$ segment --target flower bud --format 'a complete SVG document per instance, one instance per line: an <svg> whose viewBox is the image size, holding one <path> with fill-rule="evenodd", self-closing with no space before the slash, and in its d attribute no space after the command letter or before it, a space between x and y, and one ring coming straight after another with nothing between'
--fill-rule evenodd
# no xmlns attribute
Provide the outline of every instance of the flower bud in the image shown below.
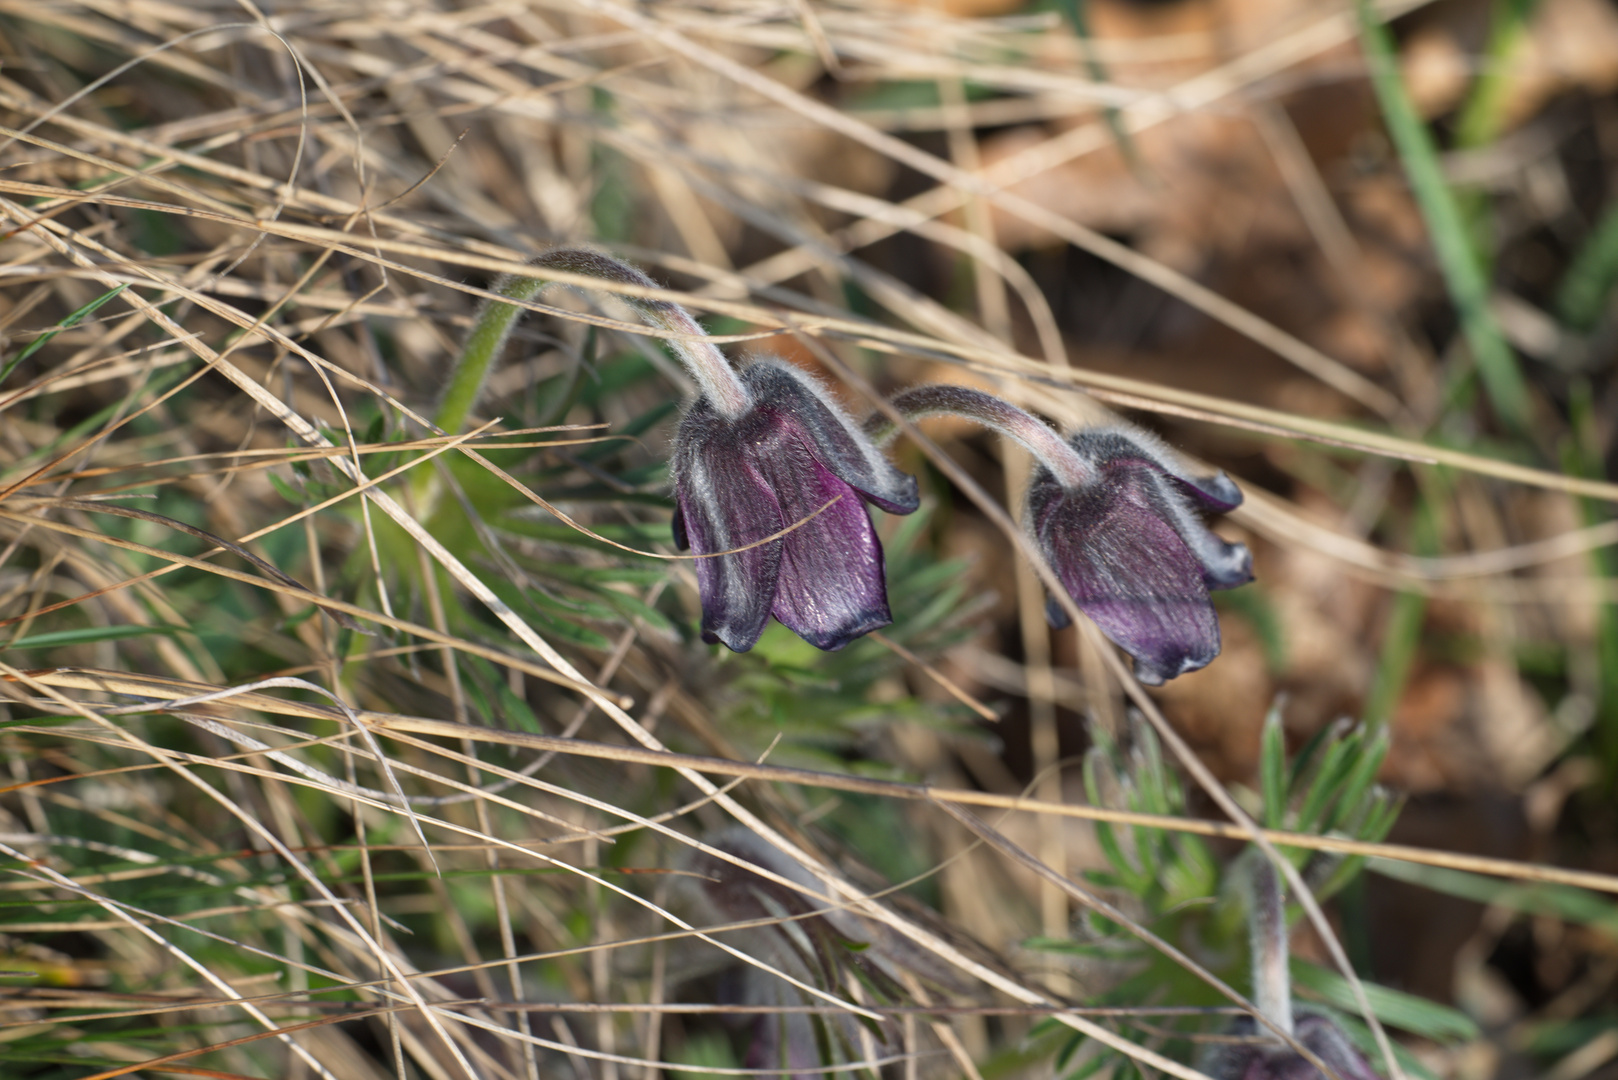
<svg viewBox="0 0 1618 1080"><path fill-rule="evenodd" d="M1243 496L1224 473L1194 478L1154 437L1134 429L1111 427L1083 430L1067 442L1087 467L1083 480L1065 484L1043 463L1030 482L1024 519L1059 579L1075 602L1109 638L1135 658L1137 679L1154 685L1205 666L1219 654L1220 632L1208 590L1233 588L1252 580L1251 557L1245 545L1227 543L1205 528L1194 507L1221 512L1236 508ZM1067 625L1067 617L1053 601L1047 610L1053 626Z"/></svg>
<svg viewBox="0 0 1618 1080"><path fill-rule="evenodd" d="M676 543L700 555L729 552L696 561L704 639L744 652L755 644L771 615L817 648L834 651L867 632L890 623L882 550L862 499L893 513L908 514L919 506L916 479L897 471L811 377L783 361L761 360L739 373L750 402L738 415L725 415L705 394L697 398L680 425L671 464L677 507L673 525ZM791 526L798 526L777 539L765 540Z"/></svg>

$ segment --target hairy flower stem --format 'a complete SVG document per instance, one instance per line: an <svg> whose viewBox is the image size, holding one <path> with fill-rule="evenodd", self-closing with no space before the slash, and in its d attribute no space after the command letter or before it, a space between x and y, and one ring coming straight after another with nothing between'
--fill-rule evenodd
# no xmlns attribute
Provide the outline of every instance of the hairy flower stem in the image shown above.
<svg viewBox="0 0 1618 1080"><path fill-rule="evenodd" d="M1288 929L1279 885L1274 868L1262 852L1254 851L1249 867L1249 909L1252 961L1252 995L1261 1012L1279 1029L1291 1036L1294 1030L1290 986Z"/></svg>
<svg viewBox="0 0 1618 1080"><path fill-rule="evenodd" d="M433 421L443 431L452 435L458 433L479 396L493 362L501 353L524 309L517 305L485 300L464 346ZM543 279L507 275L497 280L491 291L517 301L529 301L546 285Z"/></svg>
<svg viewBox="0 0 1618 1080"><path fill-rule="evenodd" d="M893 398L891 404L900 415L912 422L938 415L960 416L1006 435L1019 443L1051 470L1063 487L1070 489L1082 487L1095 478L1095 472L1056 431L1042 421L1021 409L987 393L958 385L935 384L914 388ZM887 416L877 412L864 423L865 431L877 446L885 446L899 434L899 427Z"/></svg>
<svg viewBox="0 0 1618 1080"><path fill-rule="evenodd" d="M498 358L524 310L519 304L530 301L555 280L510 274L498 280L491 291L517 303L504 303L492 299L483 303L433 421L447 434L458 434L477 400L493 363ZM652 325L683 337L668 339L670 347L706 395L726 417L738 417L751 405L751 397L729 362L713 344L701 339L706 332L679 304L645 297L623 296ZM600 253L580 249L558 249L537 257L532 264L537 270L553 269L654 289L657 284L637 269Z"/></svg>

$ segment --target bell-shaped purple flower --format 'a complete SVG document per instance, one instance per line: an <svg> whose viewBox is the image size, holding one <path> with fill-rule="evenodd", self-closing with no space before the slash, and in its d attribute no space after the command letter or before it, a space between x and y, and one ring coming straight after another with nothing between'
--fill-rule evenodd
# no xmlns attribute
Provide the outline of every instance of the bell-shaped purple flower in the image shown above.
<svg viewBox="0 0 1618 1080"><path fill-rule="evenodd" d="M1251 556L1244 545L1224 542L1205 527L1195 508L1224 513L1240 504L1241 492L1223 473L1195 478L1152 436L1126 427L1081 430L1067 442L1086 467L1065 483L1046 465L1034 473L1027 495L1026 522L1073 601L1116 643L1136 659L1136 674L1141 682L1154 685L1205 666L1219 654L1221 634L1208 590L1232 588L1252 581ZM1067 617L1053 601L1047 612L1054 626L1066 625Z"/></svg>
<svg viewBox="0 0 1618 1080"><path fill-rule="evenodd" d="M1253 1038L1252 1043L1216 1045L1205 1052L1197 1062L1198 1070L1217 1080L1326 1080L1326 1074L1286 1044L1262 1038L1268 1033L1257 1025L1251 1017L1241 1017L1227 1030L1226 1035ZM1315 1013L1298 1016L1293 1034L1295 1039L1327 1065L1342 1080L1379 1080L1378 1076L1336 1023L1327 1017Z"/></svg>
<svg viewBox="0 0 1618 1080"><path fill-rule="evenodd" d="M893 513L910 513L919 506L916 480L898 471L809 375L779 360L760 360L739 373L749 403L727 414L705 393L696 400L679 426L671 467L677 506L673 524L676 543L699 554L730 553L696 560L704 639L744 652L755 644L771 615L817 648L833 650L891 621L885 586L883 552L862 499ZM807 519L782 537L759 542Z"/></svg>

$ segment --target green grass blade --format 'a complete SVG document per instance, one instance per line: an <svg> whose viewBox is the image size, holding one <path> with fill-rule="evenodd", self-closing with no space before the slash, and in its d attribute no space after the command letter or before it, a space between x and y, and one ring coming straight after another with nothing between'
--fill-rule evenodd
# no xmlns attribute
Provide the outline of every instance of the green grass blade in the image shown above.
<svg viewBox="0 0 1618 1080"><path fill-rule="evenodd" d="M1300 831L1313 832L1318 830L1323 816L1342 787L1353 759L1353 748L1348 738L1328 747L1320 768L1313 778L1299 811L1295 827Z"/></svg>
<svg viewBox="0 0 1618 1080"><path fill-rule="evenodd" d="M1364 985L1367 997L1377 1018L1394 1027L1438 1041L1478 1038L1479 1030L1474 1022L1462 1012L1367 981ZM1290 964L1296 986L1312 991L1329 1004L1349 1010L1358 1008L1352 990L1343 976L1296 957Z"/></svg>
<svg viewBox="0 0 1618 1080"><path fill-rule="evenodd" d="M1533 915L1545 915L1598 929L1610 935L1618 933L1618 905L1599 895L1577 887L1544 883L1525 883L1499 879L1457 869L1421 865L1374 857L1368 860L1368 868L1382 875L1440 893Z"/></svg>
<svg viewBox="0 0 1618 1080"><path fill-rule="evenodd" d="M1587 332L1594 327L1618 283L1618 203L1608 209L1590 237L1584 242L1562 280L1556 294L1555 307L1560 320L1576 331Z"/></svg>
<svg viewBox="0 0 1618 1080"><path fill-rule="evenodd" d="M1391 744L1387 727L1379 727L1361 735L1357 743L1357 753L1348 776L1325 822L1326 829L1337 828L1360 817L1361 805L1369 792Z"/></svg>
<svg viewBox="0 0 1618 1080"><path fill-rule="evenodd" d="M1618 786L1618 604L1601 604L1596 609L1596 717L1591 731L1606 786L1610 789ZM1569 411L1573 429L1563 447L1563 467L1572 475L1601 475L1602 454L1592 393L1586 381L1577 380L1569 393ZM1589 551L1588 558L1591 574L1599 580L1611 581L1618 577L1618 563L1611 549L1598 547ZM1607 506L1582 498L1579 502L1580 513L1587 526L1595 527L1612 519Z"/></svg>
<svg viewBox="0 0 1618 1080"><path fill-rule="evenodd" d="M1528 432L1530 420L1528 388L1515 357L1489 307L1489 285L1468 233L1459 205L1441 173L1436 146L1403 86L1391 37L1367 0L1358 0L1363 47L1388 131L1396 147L1428 229L1450 295L1488 397L1500 419L1519 435Z"/></svg>
<svg viewBox="0 0 1618 1080"><path fill-rule="evenodd" d="M1496 0L1489 39L1478 74L1456 120L1455 134L1457 146L1468 148L1482 147L1492 143L1499 134L1504 120L1511 72L1509 60L1526 33L1528 20L1537 4L1537 0Z"/></svg>
<svg viewBox="0 0 1618 1080"><path fill-rule="evenodd" d="M1367 695L1362 719L1367 728L1373 730L1388 724L1403 693L1419 648L1421 632L1427 612L1427 598L1418 592L1401 592L1395 596L1387 622L1377 669L1371 689ZM1428 508L1430 503L1416 507L1412 527L1414 547L1421 556L1436 554L1438 532Z"/></svg>
<svg viewBox="0 0 1618 1080"><path fill-rule="evenodd" d="M1261 753L1261 779L1264 804L1264 821L1267 828L1279 829L1284 827L1287 808L1287 776L1284 732L1278 708L1272 708L1266 718L1262 734Z"/></svg>
<svg viewBox="0 0 1618 1080"><path fill-rule="evenodd" d="M26 346L0 370L0 382L4 382L14 369L40 349L59 333L74 326L128 288L128 284L122 284L91 301L67 316L55 327L36 338Z"/></svg>
<svg viewBox="0 0 1618 1080"><path fill-rule="evenodd" d="M103 642L156 634L172 634L180 632L184 628L165 626L120 625L105 627L92 627L44 633L17 639L3 645L7 649L42 649Z"/></svg>

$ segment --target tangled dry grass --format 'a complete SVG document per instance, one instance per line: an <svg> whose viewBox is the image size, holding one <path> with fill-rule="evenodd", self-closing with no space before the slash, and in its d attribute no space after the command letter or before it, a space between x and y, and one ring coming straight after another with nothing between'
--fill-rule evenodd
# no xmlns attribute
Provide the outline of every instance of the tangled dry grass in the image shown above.
<svg viewBox="0 0 1618 1080"><path fill-rule="evenodd" d="M1325 966L1351 958L1336 1007L1357 1012L1355 967L1471 1015L1450 1032L1408 1000L1401 1069L1490 1077L1531 1054L1565 1080L1612 1070L1618 831L1618 616L1603 553L1616 542L1612 305L1579 323L1548 300L1618 175L1612 78L1599 53L1613 20L1569 0L1516 31L1538 51L1500 69L1497 107L1446 166L1479 177L1458 206L1495 229L1494 290L1458 324L1421 204L1380 126L1351 5L1091 2L1087 37L1050 10L821 2L525 0L489 4L0 0L0 742L10 774L0 804L0 1011L5 1076L462 1077L773 1075L1037 1076L1095 1068L1192 1077L1179 1010L1214 1025L1230 997L1114 992L1136 961L1086 953L1105 854L1091 819L1208 834L1206 909L1244 839L1374 859L1384 882L1307 915L1294 947ZM1258 551L1260 590L1224 608L1225 657L1148 697L1096 635L1046 628L1041 580L999 525L1029 469L1016 451L941 424L904 451L932 494L926 516L884 520L895 627L828 658L774 628L752 655L718 657L694 638L695 578L667 540L666 441L687 380L609 287L542 294L465 430L437 430L434 409L490 281L556 244L598 244L649 271L734 354L768 349L825 374L853 411L923 378L981 385L1068 426L1126 411L1241 479L1248 501L1225 528ZM1258 814L1261 727L1274 704L1295 749L1344 714L1388 732L1387 788L1414 795L1401 847ZM1092 725L1121 737L1144 715L1194 795L1097 806L1076 765ZM1401 1L1409 87L1429 117L1465 108L1443 64L1475 51L1475 17ZM1526 374L1510 406L1469 382L1479 319ZM1113 919L1178 918L1110 885ZM1246 961L1172 941L1230 978Z"/></svg>

